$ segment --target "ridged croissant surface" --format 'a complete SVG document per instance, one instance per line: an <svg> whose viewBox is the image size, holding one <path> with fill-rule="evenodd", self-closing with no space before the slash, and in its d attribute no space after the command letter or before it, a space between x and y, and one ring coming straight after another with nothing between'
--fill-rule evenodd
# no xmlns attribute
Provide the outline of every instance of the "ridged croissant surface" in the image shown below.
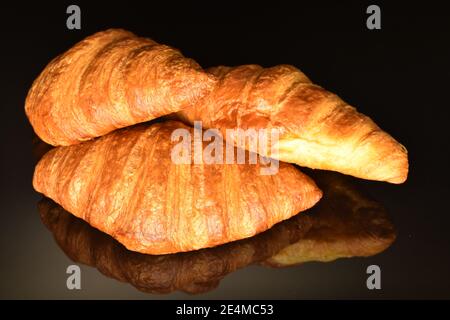
<svg viewBox="0 0 450 320"><path fill-rule="evenodd" d="M303 238L296 243L286 247L264 263L268 265L282 267L313 261L329 262L339 258L358 257L365 257L377 254L385 250L394 242L396 235L394 227L382 205L366 196L354 186L348 178L336 173L318 172L310 173L324 193L323 198L318 205L308 211L308 215L311 219L312 226Z"/></svg>
<svg viewBox="0 0 450 320"><path fill-rule="evenodd" d="M406 180L408 171L407 150L387 133L383 131L369 118L358 112L335 95L314 84L301 72L292 66L282 65L266 69L256 65L246 65L237 67L218 67L208 70L220 80L211 94L207 96L201 105L181 111L178 116L191 123L200 119L204 127L219 129L225 138L227 129L269 129L274 128L279 131L278 155L270 155L281 160L316 169L332 170L365 179L385 181L393 183L401 183ZM236 140L229 141L236 144Z"/></svg>
<svg viewBox="0 0 450 320"><path fill-rule="evenodd" d="M212 248L183 253L155 256L129 251L119 243L109 236L93 228L86 223L67 212L63 208L47 198L42 200L39 204L39 211L43 222L53 234L56 241L61 248L74 262L87 264L96 268L105 275L131 284L142 291L152 293L167 293L178 290L194 294L209 291L217 287L221 279L230 273L251 264L265 260L275 254L283 248L301 239L311 226L310 219L307 215L298 215L277 225L265 232L253 237Z"/></svg>
<svg viewBox="0 0 450 320"><path fill-rule="evenodd" d="M130 250L153 254L173 253L209 247L252 236L314 205L321 198L321 192L313 181L290 164L280 163L278 173L271 175L260 175L261 163L253 164L175 164L171 158L171 153L177 141L170 141L173 130L182 128L194 135L193 129L178 122L170 121L148 125L142 125L119 130L95 140L71 146L55 148L46 153L36 167L33 182L35 189L62 205L65 209L115 238Z"/></svg>
<svg viewBox="0 0 450 320"><path fill-rule="evenodd" d="M53 145L69 145L100 136L119 128L150 120L195 104L197 100L210 91L215 82L214 77L205 73L195 61L186 58L177 50L165 45L161 45L152 40L138 37L127 31L116 29L112 29L90 36L50 62L34 82L27 96L25 107L26 113L35 131L43 141Z"/></svg>

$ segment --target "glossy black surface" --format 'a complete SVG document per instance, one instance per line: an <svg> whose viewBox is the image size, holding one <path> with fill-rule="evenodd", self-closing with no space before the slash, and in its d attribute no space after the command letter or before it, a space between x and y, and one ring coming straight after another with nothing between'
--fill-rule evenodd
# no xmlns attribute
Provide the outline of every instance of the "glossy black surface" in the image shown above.
<svg viewBox="0 0 450 320"><path fill-rule="evenodd" d="M432 3L387 5L382 3L382 30L368 31L365 25L365 3L346 5L338 3L258 5L251 8L228 3L176 6L161 8L149 2L118 4L106 2L94 5L82 2L82 31L68 31L65 25L67 3L2 6L0 59L2 76L1 171L0 298L134 298L139 299L168 298L391 298L450 298L450 218L448 204L450 191L448 125L450 115L448 97L450 73L449 27L448 10L441 5ZM221 64L232 65L255 63L267 66L283 63L293 64L301 69L315 82L334 92L372 118L408 148L410 157L410 173L408 181L402 185L363 181L356 182L387 208L398 232L398 238L386 252L369 258L345 259L330 263L312 263L284 269L270 269L259 266L249 266L226 276L215 291L193 296L178 292L163 296L142 293L131 286L106 277L92 267L82 266L82 290L69 291L66 287L66 267L72 263L54 241L52 235L41 222L37 208L41 196L32 190L31 181L35 161L32 154L32 131L23 110L25 96L33 80L50 60L87 35L108 27L121 27L176 47L205 67ZM372 264L380 265L382 272L382 289L371 291L366 288L366 267Z"/></svg>

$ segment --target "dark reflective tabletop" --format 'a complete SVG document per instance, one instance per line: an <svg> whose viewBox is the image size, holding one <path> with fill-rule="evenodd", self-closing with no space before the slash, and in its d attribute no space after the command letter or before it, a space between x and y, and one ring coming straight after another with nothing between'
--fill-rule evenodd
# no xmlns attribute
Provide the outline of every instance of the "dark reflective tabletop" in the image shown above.
<svg viewBox="0 0 450 320"><path fill-rule="evenodd" d="M425 4L418 6L382 4L382 30L370 31L365 26L365 4L297 4L245 9L224 6L207 13L198 8L189 11L161 10L155 7L155 2L140 2L134 5L83 5L83 23L80 31L68 31L65 25L66 4L45 5L40 3L6 7L0 25L2 40L2 80L1 167L0 299L78 299L82 298L115 299L161 299L172 298L195 299L226 298L273 299L356 298L382 299L399 298L450 298L450 218L448 201L450 188L448 137L450 110L447 99L449 71L448 10ZM407 182L401 185L359 180L332 174L323 174L321 184L326 194L318 206L276 226L267 232L246 240L196 252L156 257L129 252L109 237L90 227L33 190L31 182L35 163L46 148L33 140L33 133L24 112L24 101L32 82L50 60L87 35L111 27L121 27L183 50L184 54L195 59L204 67L256 63L266 66L288 63L300 68L315 82L340 96L366 114L405 145L409 150L410 172ZM69 290L66 285L69 265L79 265L81 270L81 290ZM367 268L372 265L380 266L381 290L367 289Z"/></svg>

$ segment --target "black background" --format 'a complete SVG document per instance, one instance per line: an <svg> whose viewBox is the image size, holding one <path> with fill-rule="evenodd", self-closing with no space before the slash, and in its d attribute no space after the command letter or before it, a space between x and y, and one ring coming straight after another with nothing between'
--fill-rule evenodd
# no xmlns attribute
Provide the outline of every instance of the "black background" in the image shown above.
<svg viewBox="0 0 450 320"><path fill-rule="evenodd" d="M92 3L73 1L48 4L10 3L1 7L0 25L2 142L1 171L0 298L298 298L450 298L450 203L448 138L450 107L449 98L450 12L441 2L398 2L394 5L379 1L365 2L257 2L250 4L211 1L186 3L143 1L104 2ZM371 118L408 148L410 164L409 180L402 185L373 182L362 182L372 195L387 207L398 230L398 239L386 252L371 258L342 260L326 264L312 263L293 268L275 270L252 266L229 275L214 292L198 296L190 296L179 293L164 296L146 295L125 284L104 277L93 268L83 266L83 290L70 292L65 286L65 270L70 261L57 247L50 234L39 220L36 205L41 196L33 191L31 184L34 162L31 152L32 129L24 115L24 100L33 80L51 59L89 34L112 27L120 27L180 49L203 66L253 64L268 66L284 63L295 65L308 75L313 81L337 94ZM365 285L365 268L372 263L380 265L382 272L382 291L368 291ZM382 12L382 30L366 29L366 8L371 3L379 4ZM82 30L66 29L66 7L73 3L80 5L82 13Z"/></svg>

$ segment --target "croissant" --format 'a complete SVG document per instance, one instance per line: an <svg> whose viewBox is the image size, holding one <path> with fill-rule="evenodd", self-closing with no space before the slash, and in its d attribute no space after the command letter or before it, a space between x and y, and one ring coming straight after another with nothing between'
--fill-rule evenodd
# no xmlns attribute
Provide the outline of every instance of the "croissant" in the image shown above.
<svg viewBox="0 0 450 320"><path fill-rule="evenodd" d="M217 67L207 70L220 80L210 94L205 97L200 105L180 111L176 117L191 124L196 120L201 121L204 128L218 128L225 138L227 129L276 129L279 134L279 141L265 150L277 150L277 154L263 154L288 162L315 169L331 170L366 179L400 183L406 181L408 170L407 150L388 134L380 129L372 120L344 102L337 96L314 84L300 71L293 66L281 65L266 69L256 65L245 65L237 67ZM232 135L229 142L248 149L248 144L241 145Z"/></svg>
<svg viewBox="0 0 450 320"><path fill-rule="evenodd" d="M296 243L286 247L263 264L278 267L289 266L311 261L327 262L346 257L366 257L375 255L387 249L396 239L395 229L387 214L385 209L382 205L366 196L356 188L348 178L337 173L316 171L309 173L323 191L323 198L318 205L307 211L308 215L311 219L312 225L304 237Z"/></svg>
<svg viewBox="0 0 450 320"><path fill-rule="evenodd" d="M178 290L184 291L192 294L202 293L214 289L226 275L246 266L263 261L275 254L283 248L300 240L311 226L309 216L298 215L277 225L265 232L253 237L212 248L183 253L155 256L130 251L111 237L91 227L84 221L73 216L48 198L44 198L39 202L38 207L42 221L52 233L59 246L73 261L89 265L94 267L107 276L131 284L139 290L150 293L167 293Z"/></svg>
<svg viewBox="0 0 450 320"><path fill-rule="evenodd" d="M119 128L150 120L195 104L197 100L209 92L215 83L214 77L205 73L195 61L186 58L177 50L165 45L161 45L152 40L138 37L127 31L116 29L110 29L93 35L83 40L67 51L50 62L34 82L26 98L25 111L35 131L42 140L53 145L69 145L100 136Z"/></svg>
<svg viewBox="0 0 450 320"><path fill-rule="evenodd" d="M177 143L170 138L175 129L183 129L194 135L194 129L174 121L149 124L144 124L115 131L98 139L75 145L55 148L46 153L36 166L33 181L34 188L61 205L67 210L104 232L110 234L130 250L152 254L172 253L209 247L249 237L268 229L277 223L313 206L321 198L321 192L313 181L290 164L280 163L278 173L273 175L261 175L259 170L264 164L220 164L192 163L178 164L173 162L171 153Z"/></svg>

